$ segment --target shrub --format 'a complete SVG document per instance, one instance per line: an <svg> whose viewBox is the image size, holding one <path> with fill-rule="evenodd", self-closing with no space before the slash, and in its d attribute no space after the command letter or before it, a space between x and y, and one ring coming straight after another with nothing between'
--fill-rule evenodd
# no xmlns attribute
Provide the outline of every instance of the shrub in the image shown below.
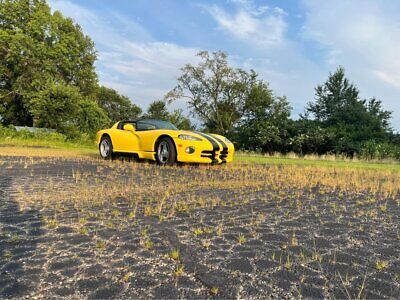
<svg viewBox="0 0 400 300"><path fill-rule="evenodd" d="M386 143L377 143L373 141L368 141L363 144L360 151L359 156L364 159L371 160L375 159L379 160L386 159L392 159L399 160L400 162L400 146L395 145Z"/></svg>
<svg viewBox="0 0 400 300"><path fill-rule="evenodd" d="M45 129L38 128L33 132L24 129L19 131L16 130L15 127L11 126L3 127L5 126L0 125L0 140L6 140L16 139L20 140L41 141L60 143L67 142L72 142L81 145L89 145L93 144L93 136L89 134L80 132L76 130L74 131L69 131L68 135L56 132L52 132Z"/></svg>

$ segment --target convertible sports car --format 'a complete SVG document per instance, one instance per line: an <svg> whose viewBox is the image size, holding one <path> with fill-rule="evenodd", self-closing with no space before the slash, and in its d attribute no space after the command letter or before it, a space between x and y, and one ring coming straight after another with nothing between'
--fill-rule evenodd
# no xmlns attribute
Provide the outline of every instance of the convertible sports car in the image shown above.
<svg viewBox="0 0 400 300"><path fill-rule="evenodd" d="M215 164L229 162L233 161L234 146L228 139L220 135L212 134L207 134L199 132L179 130L172 124L166 121L156 120L144 119L135 121L129 120L124 120L116 123L109 129L102 130L97 133L96 142L99 147L100 156L105 159L110 159L119 154L133 154L140 159L148 159L157 161L160 164L173 164L177 162L198 163L213 163Z"/></svg>

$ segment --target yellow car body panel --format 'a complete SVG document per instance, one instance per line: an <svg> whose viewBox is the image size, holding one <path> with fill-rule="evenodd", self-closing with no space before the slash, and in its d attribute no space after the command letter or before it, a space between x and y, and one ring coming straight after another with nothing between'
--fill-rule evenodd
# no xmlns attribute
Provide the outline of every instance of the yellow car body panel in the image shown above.
<svg viewBox="0 0 400 300"><path fill-rule="evenodd" d="M234 154L234 145L223 136L214 134L207 134L199 132L180 130L156 129L153 130L133 131L118 129L119 121L109 129L100 130L96 136L96 143L99 147L103 135L108 135L112 143L114 153L136 154L141 159L146 159L155 160L155 150L158 139L163 136L167 136L173 140L176 150L178 162L195 163L217 163L232 162ZM196 137L201 140L183 140L178 137L183 134ZM194 153L187 153L186 150L189 147L194 147Z"/></svg>

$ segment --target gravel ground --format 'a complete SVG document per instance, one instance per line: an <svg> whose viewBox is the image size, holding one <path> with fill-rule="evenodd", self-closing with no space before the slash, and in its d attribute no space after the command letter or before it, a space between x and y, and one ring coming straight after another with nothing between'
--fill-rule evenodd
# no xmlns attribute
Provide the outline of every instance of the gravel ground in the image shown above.
<svg viewBox="0 0 400 300"><path fill-rule="evenodd" d="M148 190L154 189L165 181L178 176L188 179L209 173L217 178L230 168L217 166L206 169L194 166L187 167L161 168L152 164L132 162L119 162L115 165L94 160L62 159L31 159L16 157L0 157L0 298L24 297L119 298L246 298L400 298L400 272L399 195L375 201L368 201L376 196L372 190L359 193L338 190L327 193L317 187L300 193L286 190L278 191L265 184L253 189L241 186L211 188L200 186L189 193L179 192L179 198L213 199L218 196L220 202L211 206L193 206L189 209L179 209L171 216L164 218L146 212L144 207L139 209L135 218L130 218L133 200L119 194L109 200L94 203L62 201L56 195L79 195L82 184L78 186L77 174L85 179L93 197L127 178ZM54 201L41 202L33 196L41 191L54 196ZM22 199L35 199L25 205ZM164 201L174 201L172 196ZM129 171L131 164L136 166Z"/></svg>

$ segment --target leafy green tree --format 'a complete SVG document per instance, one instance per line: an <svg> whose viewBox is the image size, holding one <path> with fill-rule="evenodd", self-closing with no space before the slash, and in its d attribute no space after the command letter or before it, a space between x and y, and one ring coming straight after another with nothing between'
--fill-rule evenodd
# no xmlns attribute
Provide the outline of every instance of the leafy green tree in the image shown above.
<svg viewBox="0 0 400 300"><path fill-rule="evenodd" d="M163 101L153 101L149 106L145 115L145 118L152 119L157 119L164 120L168 121L170 116L170 115L168 111L166 103Z"/></svg>
<svg viewBox="0 0 400 300"><path fill-rule="evenodd" d="M288 137L288 131L289 119L291 108L285 97L276 97L265 82L259 81L252 88L251 92L245 102L242 118L236 131L236 140L241 148L260 149L264 152L284 151Z"/></svg>
<svg viewBox="0 0 400 300"><path fill-rule="evenodd" d="M190 119L184 116L183 113L182 109L175 109L169 116L169 121L173 124L177 126L177 128L181 129L182 130L194 130L197 128L196 127L190 120Z"/></svg>
<svg viewBox="0 0 400 300"><path fill-rule="evenodd" d="M226 54L222 52L215 52L211 54L206 51L198 52L201 61L196 67L189 64L182 68L182 74L178 79L178 85L165 96L166 101L173 101L177 99L186 99L189 107L193 115L199 118L204 124L207 130L222 134L228 134L233 128L234 124L238 122L242 115L245 104L245 100L250 92L253 84L256 80L257 75L252 71L248 73L243 70L229 67Z"/></svg>
<svg viewBox="0 0 400 300"><path fill-rule="evenodd" d="M183 115L183 111L180 109L173 110L171 114L168 110L165 101L153 101L150 105L147 112L144 116L145 118L154 119L158 119L168 121L175 125L180 129L187 130L194 130L195 126L191 122L190 120Z"/></svg>
<svg viewBox="0 0 400 300"><path fill-rule="evenodd" d="M120 95L118 92L113 89L102 86L98 88L96 95L97 102L101 108L105 111L107 115L110 120L111 124L124 119L136 119L141 115L142 111L140 107L132 103L131 102L128 97Z"/></svg>
<svg viewBox="0 0 400 300"><path fill-rule="evenodd" d="M60 83L50 82L47 87L35 94L30 103L30 110L32 113L35 126L55 129L60 132L70 135L76 134L77 131L83 132L92 133L105 126L109 121L108 117L102 109L98 106L96 102L82 95L77 87L72 86Z"/></svg>
<svg viewBox="0 0 400 300"><path fill-rule="evenodd" d="M79 105L83 98L79 92L78 88L64 84L61 84L50 82L46 88L36 93L29 103L30 107L29 108L32 114L35 126L55 129L64 132L70 126L76 126L76 117L80 109Z"/></svg>
<svg viewBox="0 0 400 300"><path fill-rule="evenodd" d="M290 123L288 131L289 133L289 138L287 142L287 146L286 151L291 151L302 154L322 154L331 153L334 146L334 137L333 133L326 129L327 128L322 127L320 123L314 120L310 120L305 118L301 118L297 120L290 120Z"/></svg>
<svg viewBox="0 0 400 300"><path fill-rule="evenodd" d="M381 101L374 99L368 101L359 99L359 91L356 86L349 81L345 76L345 70L340 66L335 73L329 75L328 79L324 84L316 86L315 93L315 101L308 104L306 108L306 118L311 114L320 126L328 131L330 136L333 136L333 152L344 152L350 155L360 151L361 144L366 141L373 140L381 142L387 140L390 131L389 122L392 113L382 109Z"/></svg>
<svg viewBox="0 0 400 300"><path fill-rule="evenodd" d="M96 59L96 53L93 43L90 38L84 35L79 25L74 24L72 19L63 17L59 11L52 13L45 0L2 0L0 4L0 118L2 124L27 125L33 125L32 111L28 108L32 107L31 100L37 98L37 94L47 87L49 79L77 87L82 96L93 97L97 84L97 76L95 72L94 63Z"/></svg>
<svg viewBox="0 0 400 300"><path fill-rule="evenodd" d="M104 110L94 101L90 99L86 98L79 102L79 108L77 116L77 120L76 125L80 132L84 132L86 133L93 134L99 130L104 128L108 126L110 122L109 118Z"/></svg>

